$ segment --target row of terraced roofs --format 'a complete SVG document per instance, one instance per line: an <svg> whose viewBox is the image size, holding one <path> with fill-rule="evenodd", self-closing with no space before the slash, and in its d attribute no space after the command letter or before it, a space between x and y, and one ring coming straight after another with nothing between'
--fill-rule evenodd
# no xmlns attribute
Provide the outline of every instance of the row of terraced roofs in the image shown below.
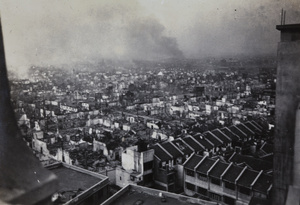
<svg viewBox="0 0 300 205"><path fill-rule="evenodd" d="M232 163L228 163L223 161L219 159L213 159L206 156L205 157L195 154L193 154L183 165L185 169L188 169L209 177L217 178L223 181L238 185L239 186L253 189L255 191L266 194L271 190L272 186L272 176L266 174L261 171L260 172L249 169L246 165L245 167L238 166Z"/></svg>
<svg viewBox="0 0 300 205"><path fill-rule="evenodd" d="M161 160L161 161L165 161L178 158L179 156L189 155L194 152L209 150L213 149L215 147L219 147L235 141L243 140L251 136L258 135L262 133L262 128L259 124L254 121L248 121L248 122L230 126L231 127L225 127L220 129L216 129L211 131L207 131L202 134L198 133L193 136L189 135L181 139L179 138L171 142L165 142L161 144L156 144L154 147L155 152L155 156Z"/></svg>

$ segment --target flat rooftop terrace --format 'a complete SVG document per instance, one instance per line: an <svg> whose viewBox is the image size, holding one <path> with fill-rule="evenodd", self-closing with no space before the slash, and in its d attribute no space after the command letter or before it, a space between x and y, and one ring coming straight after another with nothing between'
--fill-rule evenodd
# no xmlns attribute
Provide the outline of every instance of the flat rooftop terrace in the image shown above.
<svg viewBox="0 0 300 205"><path fill-rule="evenodd" d="M139 186L135 185L128 185L122 189L103 203L101 205L154 205L152 204L159 205L190 205L194 204L211 205L216 205L217 203L189 197L182 195L172 193L153 189ZM162 200L163 197L166 200ZM162 194L162 196L159 195Z"/></svg>
<svg viewBox="0 0 300 205"><path fill-rule="evenodd" d="M78 202L84 199L100 189L108 185L109 182L108 177L74 166L63 163L56 163L45 167L51 171L57 176L58 182L58 187L57 192L60 196L58 201L55 202L55 204L62 204L67 202L70 203L71 201Z"/></svg>
<svg viewBox="0 0 300 205"><path fill-rule="evenodd" d="M66 190L76 190L80 188L80 189L84 190L88 189L102 180L98 178L81 172L62 166L59 167L53 169L49 169L58 177L59 185L59 191Z"/></svg>

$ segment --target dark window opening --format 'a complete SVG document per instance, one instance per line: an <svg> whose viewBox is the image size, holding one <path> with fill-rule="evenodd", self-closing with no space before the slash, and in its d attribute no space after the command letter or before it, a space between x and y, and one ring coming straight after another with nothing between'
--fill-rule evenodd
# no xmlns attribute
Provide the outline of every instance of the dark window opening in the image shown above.
<svg viewBox="0 0 300 205"><path fill-rule="evenodd" d="M235 187L235 184L227 182L225 182L225 187L229 189L233 190L237 189Z"/></svg>
<svg viewBox="0 0 300 205"><path fill-rule="evenodd" d="M230 197L224 196L222 197L224 197L223 200L224 203L230 205L235 205L235 199Z"/></svg>
<svg viewBox="0 0 300 205"><path fill-rule="evenodd" d="M144 175L144 177L143 178L145 183L147 183L152 182L153 178L153 174L151 172L150 174Z"/></svg>
<svg viewBox="0 0 300 205"><path fill-rule="evenodd" d="M199 187L198 188L198 193L202 195L207 196L207 189Z"/></svg>
<svg viewBox="0 0 300 205"><path fill-rule="evenodd" d="M153 167L153 161L148 162L144 163L144 171L149 170L151 170Z"/></svg>
<svg viewBox="0 0 300 205"><path fill-rule="evenodd" d="M216 178L211 178L211 183L215 184L220 186L221 184L221 180Z"/></svg>
<svg viewBox="0 0 300 205"><path fill-rule="evenodd" d="M222 199L221 195L220 195L213 193L210 192L209 194L209 198L210 198L217 201L221 201Z"/></svg>
<svg viewBox="0 0 300 205"><path fill-rule="evenodd" d="M195 176L195 172L191 170L187 169L186 172L187 175L190 176L194 177Z"/></svg>
<svg viewBox="0 0 300 205"><path fill-rule="evenodd" d="M186 182L186 188L193 191L195 190L195 185L194 185L190 183Z"/></svg>
<svg viewBox="0 0 300 205"><path fill-rule="evenodd" d="M198 173L198 178L203 181L207 181L207 175L200 173Z"/></svg>
<svg viewBox="0 0 300 205"><path fill-rule="evenodd" d="M239 190L239 192L246 195L250 195L251 190L248 188L244 187L240 187Z"/></svg>

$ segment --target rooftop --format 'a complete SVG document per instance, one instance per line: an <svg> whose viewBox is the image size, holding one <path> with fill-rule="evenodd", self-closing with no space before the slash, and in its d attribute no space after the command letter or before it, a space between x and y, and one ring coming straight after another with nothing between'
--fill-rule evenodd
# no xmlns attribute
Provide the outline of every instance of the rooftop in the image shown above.
<svg viewBox="0 0 300 205"><path fill-rule="evenodd" d="M197 168L196 171L201 173L206 174L211 167L213 166L216 161L216 160L211 159L209 158L205 158L200 164Z"/></svg>
<svg viewBox="0 0 300 205"><path fill-rule="evenodd" d="M246 134L234 125L233 125L228 128L235 134L242 139L244 139L248 136Z"/></svg>
<svg viewBox="0 0 300 205"><path fill-rule="evenodd" d="M161 145L156 144L153 148L155 152L155 156L157 157L162 161L167 161L172 159L172 157L164 150L159 146Z"/></svg>
<svg viewBox="0 0 300 205"><path fill-rule="evenodd" d="M217 162L217 163L212 169L209 174L209 175L214 177L219 178L229 165L230 164L220 161Z"/></svg>
<svg viewBox="0 0 300 205"><path fill-rule="evenodd" d="M184 167L189 169L194 170L194 169L199 162L204 158L198 155L193 155L185 162Z"/></svg>
<svg viewBox="0 0 300 205"><path fill-rule="evenodd" d="M232 165L234 166L230 166L230 167L226 172L223 177L223 180L233 183L235 183L235 181L237 178L241 173L243 169L243 168L238 166Z"/></svg>
<svg viewBox="0 0 300 205"><path fill-rule="evenodd" d="M206 139L214 144L215 147L221 146L223 144L221 140L214 135L209 131L208 131L204 133L205 139Z"/></svg>
<svg viewBox="0 0 300 205"><path fill-rule="evenodd" d="M232 139L232 141L238 141L240 138L229 129L226 127L219 129L226 134L226 135Z"/></svg>
<svg viewBox="0 0 300 205"><path fill-rule="evenodd" d="M87 192L93 191L97 187L101 187L108 184L108 178L99 174L74 166L63 163L56 163L45 167L54 173L57 177L59 182L58 189L58 193L63 194L66 199L60 202L63 203L70 201L70 198L76 196L76 198L73 198L74 202L78 197L79 200L87 194Z"/></svg>
<svg viewBox="0 0 300 205"><path fill-rule="evenodd" d="M229 137L218 129L216 129L212 131L212 133L224 142L229 143L232 141Z"/></svg>
<svg viewBox="0 0 300 205"><path fill-rule="evenodd" d="M134 204L138 205L140 204L147 205L158 204L156 205L162 204L166 205L170 204L182 205L195 204L199 204L214 205L218 203L206 201L200 199L188 197L181 195L167 192L148 188L134 185L128 185L122 189L103 203L102 205L121 205Z"/></svg>
<svg viewBox="0 0 300 205"><path fill-rule="evenodd" d="M186 136L188 137L183 138L183 142L184 141L196 151L205 150L199 145L201 144L198 144L196 140L192 137L190 136Z"/></svg>
<svg viewBox="0 0 300 205"><path fill-rule="evenodd" d="M253 183L257 176L258 176L259 172L254 171L247 169L246 169L241 176L238 181L237 184L244 187L250 188L252 183Z"/></svg>
<svg viewBox="0 0 300 205"><path fill-rule="evenodd" d="M175 148L176 147L169 142L167 142L160 145L169 153L174 157L172 158L177 158L182 156L183 155L179 150Z"/></svg>

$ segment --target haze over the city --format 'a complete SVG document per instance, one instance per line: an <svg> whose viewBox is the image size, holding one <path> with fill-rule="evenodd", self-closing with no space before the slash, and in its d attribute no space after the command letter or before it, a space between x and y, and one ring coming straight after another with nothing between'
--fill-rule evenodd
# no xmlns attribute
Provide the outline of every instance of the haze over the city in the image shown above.
<svg viewBox="0 0 300 205"><path fill-rule="evenodd" d="M275 1L267 0L155 0L148 1L138 0L128 0L124 1L110 0L101 1L59 0L48 1L34 0L23 1L11 0L2 0L0 5L8 68L12 70L22 71L32 65L54 65L71 64L79 62L94 62L105 58L126 60L137 59L148 60L170 58L200 58L210 56L261 55L275 55L277 43L279 39L279 33L274 26L280 24L281 8L287 10L286 23L296 23L300 21L300 5L298 0L279 0Z"/></svg>

